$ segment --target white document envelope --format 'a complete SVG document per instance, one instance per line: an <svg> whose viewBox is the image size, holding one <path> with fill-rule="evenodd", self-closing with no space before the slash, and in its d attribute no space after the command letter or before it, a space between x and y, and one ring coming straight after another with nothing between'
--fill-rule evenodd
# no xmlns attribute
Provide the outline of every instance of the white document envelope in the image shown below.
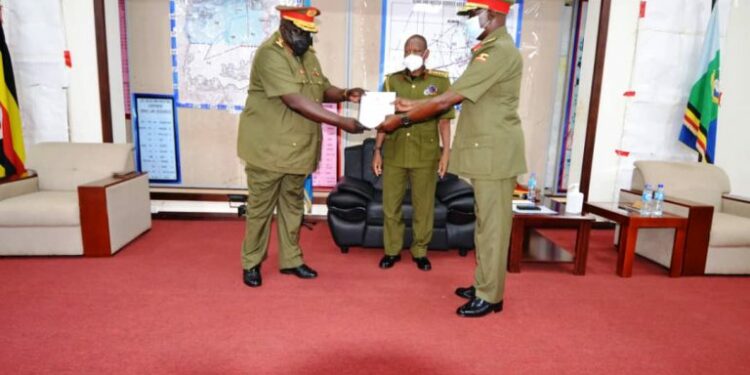
<svg viewBox="0 0 750 375"><path fill-rule="evenodd" d="M359 121L366 127L371 129L376 127L384 120L387 115L391 115L395 113L395 107L394 103L396 99L396 92L368 92L361 98L359 114Z"/></svg>

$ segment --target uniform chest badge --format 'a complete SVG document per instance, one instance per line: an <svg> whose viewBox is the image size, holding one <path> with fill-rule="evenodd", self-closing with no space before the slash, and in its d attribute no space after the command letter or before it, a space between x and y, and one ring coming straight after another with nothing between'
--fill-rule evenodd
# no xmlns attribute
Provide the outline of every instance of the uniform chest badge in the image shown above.
<svg viewBox="0 0 750 375"><path fill-rule="evenodd" d="M318 77L320 76L320 74L317 70L313 70L313 76Z"/></svg>
<svg viewBox="0 0 750 375"><path fill-rule="evenodd" d="M423 94L426 96L433 96L437 94L438 90L436 86L434 85L430 85L424 90Z"/></svg>
<svg viewBox="0 0 750 375"><path fill-rule="evenodd" d="M477 61L486 62L489 55L486 53L481 53L475 57L475 61Z"/></svg>

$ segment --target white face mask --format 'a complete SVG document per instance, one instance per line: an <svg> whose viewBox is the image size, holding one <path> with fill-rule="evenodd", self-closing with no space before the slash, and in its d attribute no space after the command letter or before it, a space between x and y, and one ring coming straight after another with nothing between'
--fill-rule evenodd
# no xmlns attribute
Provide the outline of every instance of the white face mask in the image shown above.
<svg viewBox="0 0 750 375"><path fill-rule="evenodd" d="M406 68L407 69L411 72L413 72L421 68L424 64L424 60L422 56L411 54L404 58L403 63Z"/></svg>
<svg viewBox="0 0 750 375"><path fill-rule="evenodd" d="M486 9L475 16L468 19L466 23L467 29L467 36L471 39L478 39L484 31L484 27L481 23L482 20L479 18L486 18L486 11ZM486 25L486 19L485 20Z"/></svg>

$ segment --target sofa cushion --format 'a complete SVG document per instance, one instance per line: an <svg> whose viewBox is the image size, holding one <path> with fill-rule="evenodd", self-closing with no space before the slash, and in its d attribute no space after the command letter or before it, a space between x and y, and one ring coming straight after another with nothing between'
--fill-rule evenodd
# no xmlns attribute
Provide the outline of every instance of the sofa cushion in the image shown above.
<svg viewBox="0 0 750 375"><path fill-rule="evenodd" d="M750 219L744 217L727 214L719 212L714 212L710 237L710 247L729 247L746 246L750 247Z"/></svg>
<svg viewBox="0 0 750 375"><path fill-rule="evenodd" d="M29 146L26 167L35 170L38 174L40 190L76 190L77 186L112 176L113 172L133 171L133 144L89 143L69 143L49 142Z"/></svg>
<svg viewBox="0 0 750 375"><path fill-rule="evenodd" d="M731 189L728 177L722 169L711 164L692 162L646 161L636 161L630 188L641 190L647 182L653 186L661 183L665 185L665 194L667 199L674 197L714 206L716 210L721 209L722 195L728 193Z"/></svg>
<svg viewBox="0 0 750 375"><path fill-rule="evenodd" d="M22 195L0 201L0 227L18 227L41 226L53 227L64 226L80 226L78 196L76 191L40 191L34 193Z"/></svg>

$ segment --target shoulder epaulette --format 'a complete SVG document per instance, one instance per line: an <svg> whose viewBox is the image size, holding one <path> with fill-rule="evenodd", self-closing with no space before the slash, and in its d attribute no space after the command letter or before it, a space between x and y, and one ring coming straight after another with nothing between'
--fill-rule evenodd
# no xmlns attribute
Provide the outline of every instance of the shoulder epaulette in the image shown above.
<svg viewBox="0 0 750 375"><path fill-rule="evenodd" d="M282 38L280 36L275 42L274 44L279 47L282 48L284 48L284 42Z"/></svg>
<svg viewBox="0 0 750 375"><path fill-rule="evenodd" d="M431 69L427 71L427 74L430 74L428 75L444 78L449 78L449 73L445 71L439 70L433 70Z"/></svg>

